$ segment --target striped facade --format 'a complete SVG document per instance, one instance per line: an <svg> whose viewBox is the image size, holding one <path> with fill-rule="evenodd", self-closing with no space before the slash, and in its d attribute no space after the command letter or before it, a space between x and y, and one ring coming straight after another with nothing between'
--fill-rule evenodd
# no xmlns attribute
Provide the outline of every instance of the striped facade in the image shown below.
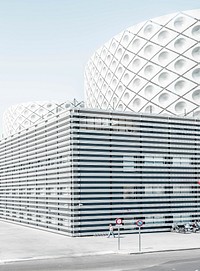
<svg viewBox="0 0 200 271"><path fill-rule="evenodd" d="M0 142L0 218L15 222L23 223L30 226L44 228L55 231L61 231L69 235L73 235L71 228L71 192L72 188L71 179L71 164L70 159L71 155L70 144L70 115L68 110L64 114L42 122L22 132L17 133L5 139Z"/></svg>
<svg viewBox="0 0 200 271"><path fill-rule="evenodd" d="M62 233L71 236L83 236L107 233L108 223L115 223L115 218L120 217L124 219L124 225L120 228L123 233L136 233L135 221L139 219L144 220L143 231L149 232L169 230L173 222L183 223L200 219L200 212L199 187L197 183L199 179L200 137L200 120L194 118L178 117L170 117L159 115L120 112L75 108L70 108L64 112L38 124L22 132L2 140L0 144L0 218L6 220Z"/></svg>
<svg viewBox="0 0 200 271"><path fill-rule="evenodd" d="M200 122L196 119L150 115L121 113L101 111L81 110L74 115L73 140L74 179L76 182L80 216L80 233L84 235L90 233L105 232L109 223L115 223L115 218L120 217L124 219L124 225L121 230L125 233L135 233L135 222L140 218L146 223L142 231L165 231L170 229L173 222L183 223L200 219L199 187L197 183L199 176L199 150Z"/></svg>

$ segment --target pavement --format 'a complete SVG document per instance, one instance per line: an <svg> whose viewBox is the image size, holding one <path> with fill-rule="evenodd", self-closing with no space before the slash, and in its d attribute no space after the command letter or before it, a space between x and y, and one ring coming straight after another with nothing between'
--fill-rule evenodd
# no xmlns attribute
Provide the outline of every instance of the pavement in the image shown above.
<svg viewBox="0 0 200 271"><path fill-rule="evenodd" d="M128 254L139 253L139 238L138 234L128 235L122 235L120 239L120 250L118 250L118 238L102 236L84 237L70 237L20 225L14 224L8 222L0 221L0 264L16 261L21 261L39 259L70 257L96 255L111 254L115 253ZM149 233L141 234L141 253L151 253L155 252L179 250L200 249L200 233L190 233L186 234L166 232L164 233Z"/></svg>

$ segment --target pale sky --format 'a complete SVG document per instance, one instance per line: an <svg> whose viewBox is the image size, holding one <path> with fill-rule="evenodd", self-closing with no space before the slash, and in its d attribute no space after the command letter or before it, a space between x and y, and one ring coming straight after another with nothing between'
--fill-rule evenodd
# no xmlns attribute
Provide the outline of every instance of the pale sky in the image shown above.
<svg viewBox="0 0 200 271"><path fill-rule="evenodd" d="M0 105L0 120L4 110L11 105L23 102L47 100L53 100L62 101L75 99L80 100L84 100L83 81L84 68L88 59L93 53L97 49L113 36L130 26L148 19L170 13L185 10L200 8L200 0L0 0L0 90L1 94Z"/></svg>

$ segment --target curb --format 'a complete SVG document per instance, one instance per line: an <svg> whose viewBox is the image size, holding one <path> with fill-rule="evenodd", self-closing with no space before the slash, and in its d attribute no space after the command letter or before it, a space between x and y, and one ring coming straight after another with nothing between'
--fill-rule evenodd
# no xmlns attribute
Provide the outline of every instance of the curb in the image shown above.
<svg viewBox="0 0 200 271"><path fill-rule="evenodd" d="M129 252L128 254L132 255L135 254L144 254L157 253L172 252L180 251L195 250L200 250L200 246L199 248L195 247L193 248L186 248L170 249L158 250L144 251L138 252L140 251L136 252Z"/></svg>
<svg viewBox="0 0 200 271"><path fill-rule="evenodd" d="M0 260L0 265L2 265L14 262L19 262L32 261L43 260L54 259L58 259L72 257L82 257L104 255L112 254L116 254L116 252L112 251L103 251L98 252L90 252L86 253L72 254L62 255L42 256L37 257L23 258L12 259L4 260Z"/></svg>
<svg viewBox="0 0 200 271"><path fill-rule="evenodd" d="M198 248L194 247L196 248L187 248L171 249L159 250L143 251L139 252L138 250L137 252L131 251L105 251L93 252L83 253L73 254L61 255L43 256L26 258L22 258L6 260L0 260L0 265L8 264L11 263L16 262L35 261L40 260L57 259L77 257L97 256L103 255L114 254L138 255L139 254L161 253L170 252L180 251L195 250L199 250L200 248L200 247Z"/></svg>

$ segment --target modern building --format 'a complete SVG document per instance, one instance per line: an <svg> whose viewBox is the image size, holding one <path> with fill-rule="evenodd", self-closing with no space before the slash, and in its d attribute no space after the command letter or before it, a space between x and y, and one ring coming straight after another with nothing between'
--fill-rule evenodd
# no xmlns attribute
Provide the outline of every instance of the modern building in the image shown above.
<svg viewBox="0 0 200 271"><path fill-rule="evenodd" d="M96 108L108 110L126 111L174 115L200 116L200 111L199 107L200 101L200 67L199 63L200 59L200 9L171 14L149 20L128 28L119 34L115 36L95 52L89 61L86 68L85 77L86 106L90 108Z"/></svg>
<svg viewBox="0 0 200 271"><path fill-rule="evenodd" d="M109 223L115 223L115 218L123 218L124 223L121 227L122 233L133 233L137 232L136 221L141 218L144 223L143 232L168 231L173 223L183 223L200 220L200 187L198 183L200 176L200 129L199 108L200 92L199 83L200 77L199 56L200 10L172 14L151 20L130 28L112 39L94 54L87 65L85 74L86 108L80 103L57 103L41 102L18 105L9 109L4 116L5 137L0 142L0 219L29 226L52 231L72 236L84 236L107 233Z"/></svg>
<svg viewBox="0 0 200 271"><path fill-rule="evenodd" d="M145 222L144 231L164 231L169 230L173 222L182 223L200 219L200 188L197 183L199 179L200 137L200 120L193 118L169 117L159 115L119 112L76 108L71 107L47 120L2 140L0 144L0 218L34 227L42 228L74 236L94 235L107 232L108 223L114 223L116 218L120 217L124 219L124 224L121 230L125 233L132 233L136 232L134 224L137 219L141 219Z"/></svg>

